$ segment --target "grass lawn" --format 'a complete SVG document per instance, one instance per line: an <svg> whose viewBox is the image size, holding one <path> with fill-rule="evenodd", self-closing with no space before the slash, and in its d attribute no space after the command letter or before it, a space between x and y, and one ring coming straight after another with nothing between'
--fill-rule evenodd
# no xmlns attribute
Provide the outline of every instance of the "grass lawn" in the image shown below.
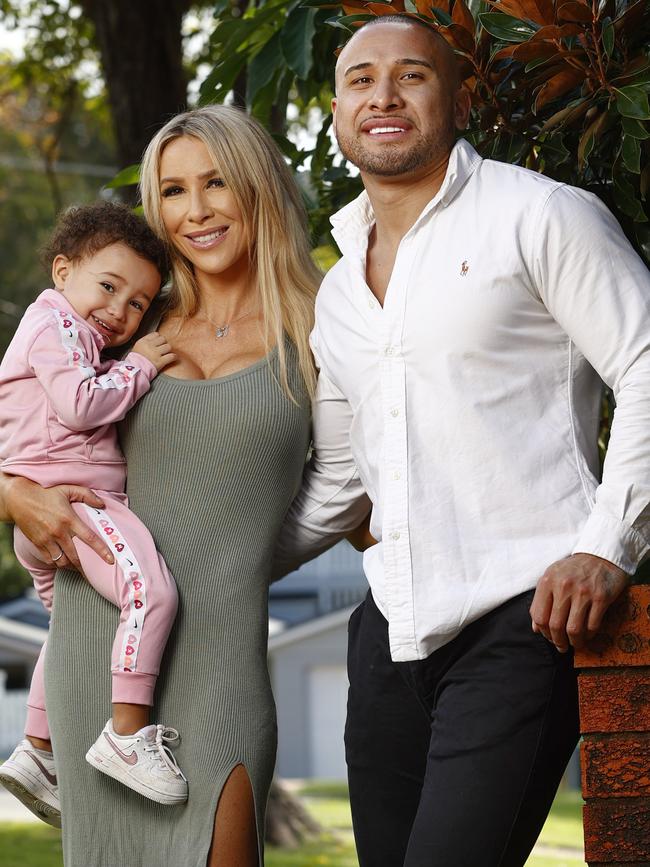
<svg viewBox="0 0 650 867"><path fill-rule="evenodd" d="M358 867L352 838L350 812L345 784L313 783L305 786L300 793L308 807L324 828L322 839L308 843L295 851L267 848L266 867ZM539 854L531 856L525 867L585 867L581 856L582 842L581 807L582 801L578 792L559 792L539 841ZM62 867L60 836L58 832L42 824L0 824L0 862L3 867Z"/></svg>

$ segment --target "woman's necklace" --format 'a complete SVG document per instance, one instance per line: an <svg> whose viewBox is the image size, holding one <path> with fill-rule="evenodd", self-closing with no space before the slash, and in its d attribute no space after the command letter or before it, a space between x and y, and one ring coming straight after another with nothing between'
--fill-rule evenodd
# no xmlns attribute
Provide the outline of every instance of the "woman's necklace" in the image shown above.
<svg viewBox="0 0 650 867"><path fill-rule="evenodd" d="M218 325L205 314L203 314L204 318L212 325L215 330L215 338L220 339L227 337L229 333L231 325L239 321L253 313L255 308L252 308L243 314L227 323L222 325Z"/></svg>

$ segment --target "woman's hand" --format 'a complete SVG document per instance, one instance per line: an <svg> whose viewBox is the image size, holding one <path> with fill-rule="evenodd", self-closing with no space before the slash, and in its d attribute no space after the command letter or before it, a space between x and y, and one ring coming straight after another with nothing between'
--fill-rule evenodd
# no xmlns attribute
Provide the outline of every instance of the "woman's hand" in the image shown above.
<svg viewBox="0 0 650 867"><path fill-rule="evenodd" d="M356 550L362 552L376 544L377 540L372 535L369 530L370 520L370 514L369 512L363 522L356 528L348 533L345 537Z"/></svg>
<svg viewBox="0 0 650 867"><path fill-rule="evenodd" d="M73 567L80 570L79 559L72 539L76 537L88 545L106 562L113 563L113 557L103 541L71 508L70 502L82 502L94 508L104 508L104 502L90 490L84 487L72 485L63 485L45 488L22 477L5 476L2 481L2 489L5 514L39 550L44 562L55 564L57 568Z"/></svg>

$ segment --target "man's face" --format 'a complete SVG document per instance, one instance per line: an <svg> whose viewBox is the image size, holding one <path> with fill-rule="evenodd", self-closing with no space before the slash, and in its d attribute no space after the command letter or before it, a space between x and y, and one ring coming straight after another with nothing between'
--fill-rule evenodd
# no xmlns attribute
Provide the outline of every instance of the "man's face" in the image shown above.
<svg viewBox="0 0 650 867"><path fill-rule="evenodd" d="M456 128L465 128L469 110L469 98L467 92L459 88L453 55L440 38L416 25L392 23L367 27L358 32L342 51L336 65L337 96L332 102L335 133L343 155L365 173L388 177L409 174L437 164L447 156L454 144Z"/></svg>

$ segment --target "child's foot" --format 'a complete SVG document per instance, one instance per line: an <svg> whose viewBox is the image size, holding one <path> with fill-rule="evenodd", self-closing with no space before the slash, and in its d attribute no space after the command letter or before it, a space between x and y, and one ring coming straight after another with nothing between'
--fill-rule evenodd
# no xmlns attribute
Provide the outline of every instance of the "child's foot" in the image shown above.
<svg viewBox="0 0 650 867"><path fill-rule="evenodd" d="M0 784L6 788L33 813L45 822L57 828L61 828L61 811L56 773L52 754L35 748L28 740L24 739L17 746L11 755L0 767Z"/></svg>
<svg viewBox="0 0 650 867"><path fill-rule="evenodd" d="M149 725L131 735L123 736L115 734L110 719L96 742L87 752L86 759L94 767L148 798L162 804L178 804L186 801L188 794L187 780L180 770L167 744L179 739L177 730L161 725Z"/></svg>

